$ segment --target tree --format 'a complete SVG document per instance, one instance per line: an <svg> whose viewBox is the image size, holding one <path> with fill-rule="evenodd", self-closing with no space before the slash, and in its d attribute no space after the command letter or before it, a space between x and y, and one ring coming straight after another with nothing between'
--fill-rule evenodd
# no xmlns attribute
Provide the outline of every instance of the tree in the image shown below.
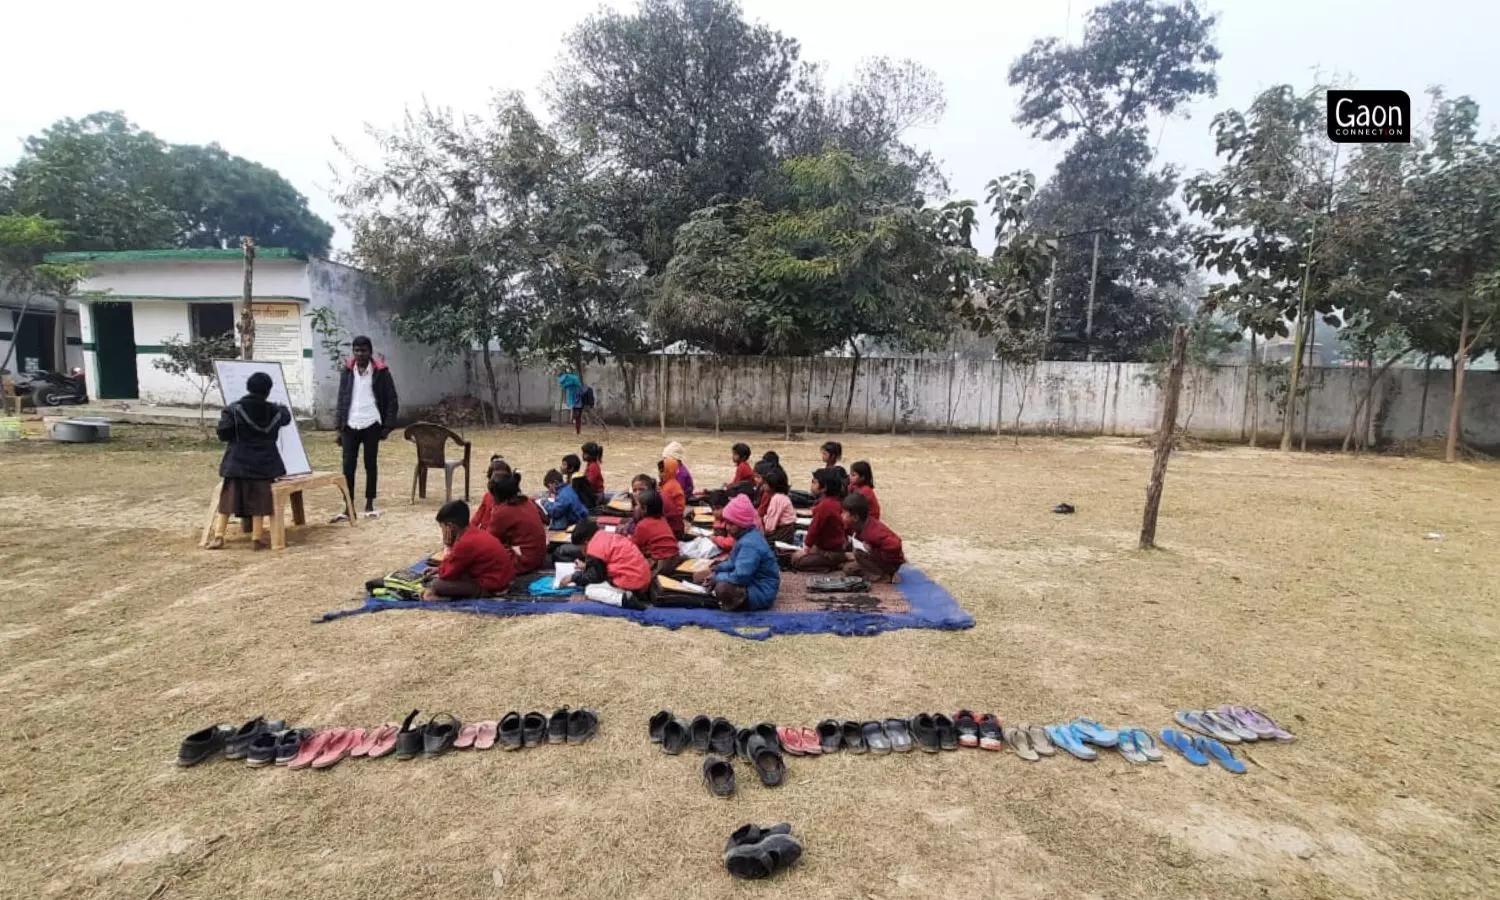
<svg viewBox="0 0 1500 900"><path fill-rule="evenodd" d="M1171 116L1194 98L1216 92L1214 65L1220 56L1211 39L1216 18L1202 14L1193 2L1169 3L1158 0L1113 0L1090 12L1081 44L1068 46L1055 37L1039 40L1010 67L1009 82L1023 91L1015 121L1046 141L1071 141L1054 177L1037 196L1030 217L1035 227L1054 234L1088 236L1062 253L1052 289L1063 297L1052 315L1063 342L1053 353L1068 358L1088 355L1110 359L1137 359L1151 343L1165 336L1171 312L1155 304L1152 287L1179 284L1187 269L1185 241L1173 203L1177 174L1170 166L1153 172L1147 125L1151 115ZM1097 236L1098 260L1092 250Z"/></svg>
<svg viewBox="0 0 1500 900"><path fill-rule="evenodd" d="M1467 360L1496 346L1500 312L1500 140L1478 141L1478 105L1468 96L1449 100L1435 92L1436 109L1430 136L1410 185L1411 199L1400 222L1400 249L1410 278L1406 288L1418 299L1417 318L1411 329L1422 351L1450 356L1453 362L1453 397L1445 454L1447 461L1455 461L1462 436L1462 402Z"/></svg>
<svg viewBox="0 0 1500 900"><path fill-rule="evenodd" d="M610 185L605 197L612 216L602 222L643 256L652 274L661 271L671 253L675 231L695 210L709 206L718 198L736 199L750 194L755 178L774 164L771 141L778 124L786 115L787 89L798 55L798 43L764 26L747 23L734 0L643 0L632 14L603 9L582 23L565 40L564 60L552 79L552 110L562 129L589 149L606 168L599 176Z"/></svg>
<svg viewBox="0 0 1500 900"><path fill-rule="evenodd" d="M181 378L198 392L199 426L204 439L209 436L206 415L208 394L217 383L217 371L212 362L217 359L232 359L238 357L239 349L232 334L205 335L186 342L177 334L162 343L163 356L153 359L153 367Z"/></svg>
<svg viewBox="0 0 1500 900"><path fill-rule="evenodd" d="M98 112L80 119L62 119L26 140L22 156L9 171L9 202L17 212L38 214L62 222L68 232L67 249L103 251L179 247L233 247L242 235L254 236L262 246L279 246L314 255L326 255L333 227L309 211L306 199L275 171L230 154L217 146L169 145L116 112Z"/></svg>
<svg viewBox="0 0 1500 900"><path fill-rule="evenodd" d="M87 269L75 264L46 263L44 255L65 245L66 233L60 222L35 215L0 214L0 287L22 298L21 318L25 316L35 296L50 297L55 303L54 352L55 365L60 371L65 367L66 355L65 319L67 300L75 294L77 286L87 276ZM13 340L4 360L0 360L0 368L6 368L15 347Z"/></svg>

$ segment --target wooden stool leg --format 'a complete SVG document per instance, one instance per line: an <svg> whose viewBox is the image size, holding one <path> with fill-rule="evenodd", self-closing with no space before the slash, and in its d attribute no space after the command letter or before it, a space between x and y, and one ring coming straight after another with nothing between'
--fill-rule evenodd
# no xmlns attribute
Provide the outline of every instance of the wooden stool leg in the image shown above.
<svg viewBox="0 0 1500 900"><path fill-rule="evenodd" d="M303 497L303 492L299 490L291 495L290 500L292 511L292 518L293 524L300 526L305 525L306 521Z"/></svg>
<svg viewBox="0 0 1500 900"><path fill-rule="evenodd" d="M286 494L277 494L273 506L273 511L270 524L270 541L272 550L282 550L286 548L285 533L285 516Z"/></svg>
<svg viewBox="0 0 1500 900"><path fill-rule="evenodd" d="M218 509L219 499L223 489L222 479L218 486L214 489L209 506L207 519L200 543L201 547L206 547L211 539Z"/></svg>
<svg viewBox="0 0 1500 900"><path fill-rule="evenodd" d="M341 479L335 482L345 505L346 517L351 527L356 526L356 513L353 499L345 481Z"/></svg>

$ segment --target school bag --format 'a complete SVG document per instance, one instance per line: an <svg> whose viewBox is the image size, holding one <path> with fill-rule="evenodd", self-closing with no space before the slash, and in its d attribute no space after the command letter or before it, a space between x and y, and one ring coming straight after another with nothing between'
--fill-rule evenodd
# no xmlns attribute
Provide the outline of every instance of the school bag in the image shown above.
<svg viewBox="0 0 1500 900"><path fill-rule="evenodd" d="M596 402L594 390L588 386L584 386L579 395L579 406L586 409L593 408Z"/></svg>

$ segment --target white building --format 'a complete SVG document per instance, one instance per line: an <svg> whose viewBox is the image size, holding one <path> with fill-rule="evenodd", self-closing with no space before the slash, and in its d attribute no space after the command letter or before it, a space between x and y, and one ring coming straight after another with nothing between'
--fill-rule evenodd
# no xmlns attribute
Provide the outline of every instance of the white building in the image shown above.
<svg viewBox="0 0 1500 900"><path fill-rule="evenodd" d="M205 334L234 332L242 311L243 261L241 250L193 249L51 254L47 260L84 264L91 272L79 290L101 295L81 303L82 360L91 400L133 400L166 405L197 405L197 393L187 381L152 365L163 356L163 344L171 339L189 340ZM390 324L396 308L390 295L368 274L344 265L275 248L259 248L254 263L252 305L255 324L254 358L281 362L294 409L315 418L321 426L330 427L336 410L338 378L335 360L313 328L311 312L331 307L345 355L353 335L370 336L377 356L390 365L406 420L421 408L467 390L462 366L436 370L429 347L398 339Z"/></svg>
<svg viewBox="0 0 1500 900"><path fill-rule="evenodd" d="M82 366L83 358L79 310L76 302L68 301L64 319L67 358L59 365L55 358L56 303L52 298L37 296L27 305L22 298L0 291L0 361L10 373L22 373L40 370L68 372L71 368Z"/></svg>

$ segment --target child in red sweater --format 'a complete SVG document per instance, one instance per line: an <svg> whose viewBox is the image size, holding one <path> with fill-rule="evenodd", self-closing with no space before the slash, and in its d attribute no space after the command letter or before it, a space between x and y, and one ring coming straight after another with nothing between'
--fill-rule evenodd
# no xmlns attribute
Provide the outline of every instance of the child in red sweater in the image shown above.
<svg viewBox="0 0 1500 900"><path fill-rule="evenodd" d="M794 553L791 559L792 567L800 571L826 572L842 566L847 560L845 549L847 543L841 505L844 495L844 472L840 469L826 467L814 473L811 492L819 498L813 508L813 517L804 537L803 547Z"/></svg>
<svg viewBox="0 0 1500 900"><path fill-rule="evenodd" d="M581 450L583 461L585 465L584 475L600 502L606 502L612 497L605 491L605 482L602 470L602 463L603 449L601 445L591 441L582 445Z"/></svg>
<svg viewBox="0 0 1500 900"><path fill-rule="evenodd" d="M851 465L849 474L850 494L857 493L865 497L869 506L869 517L877 520L881 518L880 504L875 491L875 482L870 464L866 461L860 460Z"/></svg>
<svg viewBox="0 0 1500 900"><path fill-rule="evenodd" d="M457 500L445 503L437 513L436 520L440 525L446 552L436 574L429 582L423 593L423 600L464 599L498 595L506 590L515 577L514 556L489 532L469 526L470 514L467 503Z"/></svg>
<svg viewBox="0 0 1500 900"><path fill-rule="evenodd" d="M623 535L602 530L594 519L589 519L575 526L570 538L572 544L583 548L584 558L576 562L577 570L564 580L563 585L574 584L585 586L607 584L625 593L620 605L639 609L649 595L654 578L647 560L631 539Z"/></svg>
<svg viewBox="0 0 1500 900"><path fill-rule="evenodd" d="M470 528L488 529L490 515L494 502L492 497L486 492L479 506L474 512L470 522ZM513 475L511 467L503 458L497 454L491 456L486 479L486 485L499 477Z"/></svg>
<svg viewBox="0 0 1500 900"><path fill-rule="evenodd" d="M731 449L732 461L735 466L734 473L731 479L723 485L729 497L742 493L753 494L755 486L755 473L749 462L751 454L751 449L748 444L741 442L734 444Z"/></svg>
<svg viewBox="0 0 1500 900"><path fill-rule="evenodd" d="M895 583L899 581L898 569L906 562L901 537L878 519L873 517L866 496L857 493L846 496L842 502L842 520L853 544L853 560L844 567L845 574L862 575L873 583L884 581Z"/></svg>
<svg viewBox="0 0 1500 900"><path fill-rule="evenodd" d="M548 541L545 515L539 506L521 493L519 485L519 475L499 476L491 481L485 498L491 502L491 512L486 530L514 554L516 574L524 574L536 571L545 564Z"/></svg>
<svg viewBox="0 0 1500 900"><path fill-rule="evenodd" d="M669 573L675 570L681 558L679 545L663 515L663 505L661 496L655 489L646 489L639 494L635 511L635 526L631 533L631 539L651 564L653 576Z"/></svg>

